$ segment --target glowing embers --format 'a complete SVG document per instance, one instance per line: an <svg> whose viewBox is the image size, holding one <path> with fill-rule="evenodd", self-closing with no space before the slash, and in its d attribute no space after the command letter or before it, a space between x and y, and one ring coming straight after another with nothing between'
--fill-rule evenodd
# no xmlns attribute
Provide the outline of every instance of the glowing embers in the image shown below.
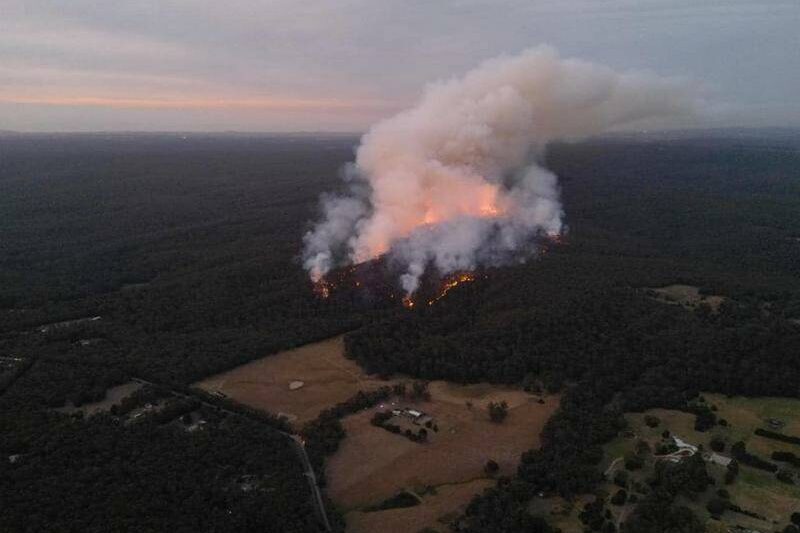
<svg viewBox="0 0 800 533"><path fill-rule="evenodd" d="M462 284L473 282L475 279L475 275L470 272L461 272L444 279L437 295L428 301L428 305L432 305L444 297L452 289Z"/></svg>
<svg viewBox="0 0 800 533"><path fill-rule="evenodd" d="M326 299L330 296L331 292L336 286L323 278L313 283L313 291L317 296L321 298Z"/></svg>
<svg viewBox="0 0 800 533"><path fill-rule="evenodd" d="M479 276L473 272L461 271L442 277L428 275L417 292L413 294L398 295L394 272L380 259L333 271L312 285L313 292L319 299L329 299L336 293L340 293L347 299L372 303L382 300L400 302L405 309L414 309L425 303L430 306L442 299L455 287L474 281Z"/></svg>

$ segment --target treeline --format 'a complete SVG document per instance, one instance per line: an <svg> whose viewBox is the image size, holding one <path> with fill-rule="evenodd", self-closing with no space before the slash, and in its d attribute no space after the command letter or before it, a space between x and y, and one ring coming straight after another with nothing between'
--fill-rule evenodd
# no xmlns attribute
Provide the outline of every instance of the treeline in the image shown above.
<svg viewBox="0 0 800 533"><path fill-rule="evenodd" d="M765 460L758 456L747 451L744 442L738 441L731 446L731 455L740 463L755 468L767 471L773 473L777 472L779 468L775 464Z"/></svg>
<svg viewBox="0 0 800 533"><path fill-rule="evenodd" d="M754 432L756 435L771 439L796 445L800 445L800 437L793 436L780 433L768 430L762 428L757 428Z"/></svg>

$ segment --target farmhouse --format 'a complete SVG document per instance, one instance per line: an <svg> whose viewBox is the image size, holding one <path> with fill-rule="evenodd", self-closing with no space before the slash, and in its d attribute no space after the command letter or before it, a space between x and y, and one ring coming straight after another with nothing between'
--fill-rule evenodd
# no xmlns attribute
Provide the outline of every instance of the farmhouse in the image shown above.
<svg viewBox="0 0 800 533"><path fill-rule="evenodd" d="M425 413L416 409L406 408L400 409L392 409L391 413L394 416L402 416L407 418L411 420L413 424L420 425L424 425L428 423L433 421L432 417Z"/></svg>

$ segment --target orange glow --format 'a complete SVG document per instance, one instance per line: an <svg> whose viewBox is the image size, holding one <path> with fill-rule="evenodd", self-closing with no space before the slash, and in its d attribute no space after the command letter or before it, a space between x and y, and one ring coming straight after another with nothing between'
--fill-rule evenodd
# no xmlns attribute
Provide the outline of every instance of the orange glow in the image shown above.
<svg viewBox="0 0 800 533"><path fill-rule="evenodd" d="M324 279L321 279L313 284L313 292L323 299L327 299L330 295L331 291L335 286L329 282Z"/></svg>
<svg viewBox="0 0 800 533"><path fill-rule="evenodd" d="M500 204L499 195L499 188L493 185L486 185L481 192L481 199L479 209L480 216L485 217L496 217L505 214L506 210L504 206Z"/></svg>
<svg viewBox="0 0 800 533"><path fill-rule="evenodd" d="M423 222L423 224L427 225L434 224L439 221L439 217L432 211L431 210L427 210L424 217Z"/></svg>
<svg viewBox="0 0 800 533"><path fill-rule="evenodd" d="M497 205L493 204L481 205L480 212L483 217L498 217L501 213Z"/></svg>
<svg viewBox="0 0 800 533"><path fill-rule="evenodd" d="M428 305L432 305L442 298L452 289L459 285L471 282L475 280L475 275L468 272L459 273L452 276L444 281L437 295L432 299L428 301Z"/></svg>
<svg viewBox="0 0 800 533"><path fill-rule="evenodd" d="M407 296L403 297L402 302L403 306L409 309L413 308L415 304L413 300L410 296Z"/></svg>
<svg viewBox="0 0 800 533"><path fill-rule="evenodd" d="M178 98L142 98L87 96L30 96L10 94L0 94L0 103L94 107L146 109L261 109L284 110L321 109L355 109L364 107L365 102L355 102L330 99L263 98L198 98L194 99ZM372 102L373 106L382 104Z"/></svg>

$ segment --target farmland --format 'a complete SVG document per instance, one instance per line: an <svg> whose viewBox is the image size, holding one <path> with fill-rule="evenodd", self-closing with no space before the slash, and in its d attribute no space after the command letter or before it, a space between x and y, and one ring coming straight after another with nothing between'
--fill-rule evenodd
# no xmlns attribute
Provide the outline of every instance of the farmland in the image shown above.
<svg viewBox="0 0 800 533"><path fill-rule="evenodd" d="M403 399L395 398L347 417L341 420L347 436L325 467L328 484L328 494L339 509L346 512L351 531L370 531L378 521L385 531L406 531L411 516L419 528L439 526L457 516L473 496L493 484L492 477L514 474L521 453L538 445L540 431L560 402L557 395L542 398L515 387L483 383L464 385L434 380L427 385L428 399ZM366 391L404 381L402 375L387 381L368 375L354 362L345 357L342 336L274 354L202 380L196 386L256 408L285 415L296 429L314 418L323 410L348 399L361 390ZM426 443L416 442L373 425L371 420L375 412L401 408L416 409L433 419ZM420 504L412 508L364 512L366 508L376 505L406 489L420 498ZM507 404L509 413L501 424L489 421L488 406L490 402ZM404 429L417 429L411 420L395 416L391 421ZM497 462L498 470L491 477L483 470L488 460ZM492 435L491 444L487 443L486 435Z"/></svg>
<svg viewBox="0 0 800 533"><path fill-rule="evenodd" d="M550 396L540 404L537 397L512 388L482 384L464 387L437 380L429 385L430 400L403 404L432 416L438 430L430 433L427 443L417 443L373 426L369 420L381 406L344 418L343 423L348 436L330 460L326 469L329 482L329 495L355 524L373 524L383 515L385 531L404 531L406 516L410 511L389 510L365 514L358 511L376 504L404 490L423 495L416 517L427 527L434 527L439 518L458 511L474 495L486 487L491 480L484 470L487 461L492 460L500 466L496 475L513 475L522 452L538 446L540 431L558 405L558 396ZM487 406L490 401L505 401L508 405L508 416L501 424L489 421ZM491 442L487 441L487 435L492 435Z"/></svg>
<svg viewBox="0 0 800 533"><path fill-rule="evenodd" d="M768 420L779 420L785 424L782 433L796 436L800 420L800 401L793 399L728 397L718 394L702 395L721 423L706 431L696 431L695 426L695 415L685 412L662 409L652 409L642 413L627 413L628 430L606 446L603 466L608 481L602 489L611 496L620 488L611 482L616 472L625 469L622 458L634 453L640 442L646 442L650 450L656 451L660 444L665 442L664 431L709 452L712 439L719 439L726 444L720 455L731 456L731 445L741 440L749 452L769 461L772 451L800 451L800 447L760 437L753 433L755 429L768 427ZM780 482L774 474L745 465L740 465L740 474L733 483L726 484L724 480L725 467L707 462L706 469L715 482L709 492L724 488L730 495L730 501L742 509L763 515L761 519L726 510L721 521L729 526L739 526L762 531L776 529L778 525L785 525L789 516L800 509L800 487ZM643 470L629 472L628 491L633 494L635 484L645 485L657 458L647 453ZM706 524L715 522L705 507L708 497L704 495L696 500L681 499L680 503L690 507ZM630 504L621 506L610 506L617 519L623 519L633 510ZM659 423L652 427L646 423L646 417L654 417Z"/></svg>
<svg viewBox="0 0 800 533"><path fill-rule="evenodd" d="M370 390L389 383L365 374L356 363L344 357L343 338L339 336L259 359L200 381L196 386L213 393L221 393L243 404L285 416L296 428L313 419L324 409L349 398L360 390Z"/></svg>

